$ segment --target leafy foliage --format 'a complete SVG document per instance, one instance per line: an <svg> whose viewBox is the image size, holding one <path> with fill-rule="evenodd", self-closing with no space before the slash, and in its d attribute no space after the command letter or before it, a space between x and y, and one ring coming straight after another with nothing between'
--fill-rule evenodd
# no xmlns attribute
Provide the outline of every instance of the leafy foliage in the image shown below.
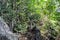
<svg viewBox="0 0 60 40"><path fill-rule="evenodd" d="M59 27L57 28L57 26L60 26L60 12L58 12L56 11L58 7L59 8L60 5L60 0L54 0L52 1L52 0L2 0L0 1L0 16L3 17L8 25L11 27L14 27L14 29L16 32L20 32L21 30L25 30L27 26L28 27L28 26L31 26L31 25L28 25L28 22L32 21L32 23L29 23L32 24L32 26L34 26L33 24L35 24L36 26L40 27L40 28L42 32L46 32L42 30L46 30L46 27L48 28L48 27L52 26L58 33L60 32L60 29L58 29ZM41 23L42 21L43 25L38 24ZM55 29L56 27L57 29ZM54 34L54 32L52 32ZM41 21L41 22L38 21ZM50 21L50 23L49 22ZM50 31L52 31L50 30ZM57 30L58 30L58 31Z"/></svg>

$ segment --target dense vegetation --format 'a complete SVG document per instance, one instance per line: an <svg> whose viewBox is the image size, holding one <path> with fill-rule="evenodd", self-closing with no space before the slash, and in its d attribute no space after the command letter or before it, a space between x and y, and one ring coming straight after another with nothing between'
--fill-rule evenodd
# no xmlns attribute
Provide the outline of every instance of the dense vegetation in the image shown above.
<svg viewBox="0 0 60 40"><path fill-rule="evenodd" d="M32 27L37 26L40 30L42 34L43 32L43 34L47 32L50 33L55 36L59 34L60 32L60 11L58 10L60 7L60 0L0 0L0 16L4 18L4 19L11 29L11 32L14 28L14 32L17 32L15 33L20 32L25 32L27 27Z"/></svg>

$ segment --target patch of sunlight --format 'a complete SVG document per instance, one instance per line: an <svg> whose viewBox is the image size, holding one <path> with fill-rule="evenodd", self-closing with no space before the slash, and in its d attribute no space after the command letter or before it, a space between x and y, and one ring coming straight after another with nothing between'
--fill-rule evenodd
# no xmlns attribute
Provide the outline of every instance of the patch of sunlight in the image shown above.
<svg viewBox="0 0 60 40"><path fill-rule="evenodd" d="M42 8L38 5L34 5L35 8Z"/></svg>
<svg viewBox="0 0 60 40"><path fill-rule="evenodd" d="M48 0L43 0L46 1Z"/></svg>
<svg viewBox="0 0 60 40"><path fill-rule="evenodd" d="M50 20L50 21L54 26L57 21L51 20Z"/></svg>
<svg viewBox="0 0 60 40"><path fill-rule="evenodd" d="M58 21L50 20L52 23L56 22Z"/></svg>

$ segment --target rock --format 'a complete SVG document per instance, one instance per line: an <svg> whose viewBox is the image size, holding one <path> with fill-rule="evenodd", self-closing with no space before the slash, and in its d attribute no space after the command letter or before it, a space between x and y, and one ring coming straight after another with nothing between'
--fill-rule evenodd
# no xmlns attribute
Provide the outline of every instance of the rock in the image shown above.
<svg viewBox="0 0 60 40"><path fill-rule="evenodd" d="M60 12L60 8L57 8L56 11L59 12Z"/></svg>
<svg viewBox="0 0 60 40"><path fill-rule="evenodd" d="M12 32L10 31L9 27L0 16L0 40L18 40L18 36Z"/></svg>

